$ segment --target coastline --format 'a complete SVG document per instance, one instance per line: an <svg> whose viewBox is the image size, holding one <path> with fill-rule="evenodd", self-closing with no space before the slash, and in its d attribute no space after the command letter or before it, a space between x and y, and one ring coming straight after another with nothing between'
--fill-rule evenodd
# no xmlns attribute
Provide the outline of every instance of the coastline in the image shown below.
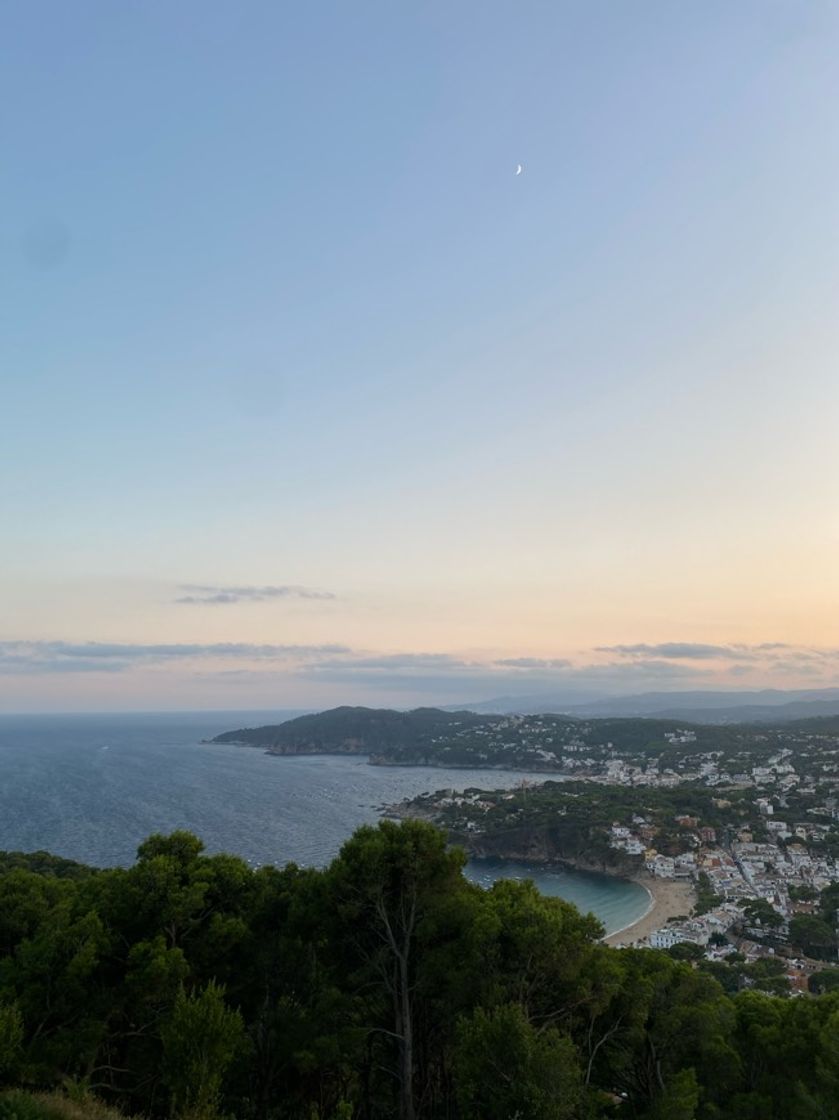
<svg viewBox="0 0 839 1120"><path fill-rule="evenodd" d="M646 890L650 898L650 904L641 916L633 922L603 938L604 943L613 947L624 947L633 946L646 942L652 932L666 925L669 919L682 915L690 914L695 904L696 897L693 885L689 880L661 879L639 874L632 879Z"/></svg>
<svg viewBox="0 0 839 1120"><path fill-rule="evenodd" d="M490 763L477 760L452 761L433 759L428 760L391 758L377 754L366 749L309 747L282 749L274 745L242 739L224 739L218 736L199 740L200 745L228 746L260 750L266 755L283 758L312 757L350 757L365 758L370 766L386 768L450 770L454 771L513 772L521 775L523 780L537 774L539 781L558 780L574 780L575 776L557 767L546 765L517 765L501 761ZM588 780L588 774L580 773L577 777L582 780Z"/></svg>
<svg viewBox="0 0 839 1120"><path fill-rule="evenodd" d="M695 888L690 880L661 879L651 876L637 866L633 872L580 858L560 857L534 859L532 850L516 854L521 863L532 863L544 870L553 868L602 874L610 878L628 880L640 886L646 891L649 901L643 913L633 921L603 937L602 943L614 947L627 947L645 944L654 931L665 926L670 919L692 913L696 900ZM378 805L377 812L380 818L393 820L424 819L436 824L433 812L423 813L415 807L399 803ZM363 757L363 752L339 751L278 751L261 745L264 753L275 757L350 756ZM499 859L503 862L511 858L507 852L504 856L475 850L475 836L460 836L455 839L450 833L449 841L462 846L469 857L476 859ZM368 764L389 768L424 769L423 764L385 762L367 755ZM216 740L203 740L216 745L244 747L258 745L240 741L230 741L219 745ZM433 768L458 770L463 767L436 763ZM479 767L488 771L505 768L494 766ZM562 781L569 775L556 774Z"/></svg>

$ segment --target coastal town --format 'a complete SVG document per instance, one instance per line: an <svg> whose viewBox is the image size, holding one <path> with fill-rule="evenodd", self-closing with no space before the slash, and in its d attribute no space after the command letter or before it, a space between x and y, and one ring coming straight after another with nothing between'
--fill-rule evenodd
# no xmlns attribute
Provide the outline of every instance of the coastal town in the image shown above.
<svg viewBox="0 0 839 1120"><path fill-rule="evenodd" d="M839 731L830 720L821 727L727 730L722 742L702 750L701 738L713 736L713 729L676 728L665 732L657 748L618 749L611 741L594 747L580 738L563 743L561 757L567 780L524 780L516 790L445 790L395 806L396 816L422 816L439 824L474 857L526 859L549 866L552 862L631 877L645 886L652 899L647 913L636 924L607 938L613 945L646 945L692 959L754 967L770 983L801 992L838 957L836 927L839 916ZM522 720L508 721L521 732Z"/></svg>
<svg viewBox="0 0 839 1120"><path fill-rule="evenodd" d="M272 726L226 732L213 741L260 747L272 754L365 754L372 765L520 771L518 788L488 789L446 790L426 793L386 809L392 817L421 817L439 826L474 859L515 860L540 866L563 865L634 879L649 893L650 905L638 921L605 937L612 945L643 945L707 963L737 973L739 980L802 991L836 961L839 944L839 717L819 717L769 724L693 724L676 720L626 717L582 718L561 714L503 715L425 708L406 713L386 709L339 708Z"/></svg>

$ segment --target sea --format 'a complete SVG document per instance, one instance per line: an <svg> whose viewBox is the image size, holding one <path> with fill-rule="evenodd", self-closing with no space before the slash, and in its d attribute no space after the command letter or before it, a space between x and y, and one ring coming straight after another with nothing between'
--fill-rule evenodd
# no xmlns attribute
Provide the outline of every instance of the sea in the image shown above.
<svg viewBox="0 0 839 1120"><path fill-rule="evenodd" d="M325 866L359 825L377 822L385 807L421 793L444 789L511 788L533 774L501 770L377 767L363 757L337 756L281 757L267 755L260 749L204 742L225 730L282 721L290 712L208 712L202 713L0 716L0 850L46 851L96 866L131 866L139 844L150 834L186 828L200 836L209 852L234 852L254 866L292 862L308 866ZM609 876L552 869L522 863L474 861L467 866L468 877L485 886L502 877L533 880L544 894L559 896L596 915L611 933L637 920L650 904L647 892L637 884Z"/></svg>

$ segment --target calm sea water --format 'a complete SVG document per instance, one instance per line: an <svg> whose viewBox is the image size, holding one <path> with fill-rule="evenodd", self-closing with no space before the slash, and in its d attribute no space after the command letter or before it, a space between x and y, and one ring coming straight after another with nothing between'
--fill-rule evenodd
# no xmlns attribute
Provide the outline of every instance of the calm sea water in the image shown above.
<svg viewBox="0 0 839 1120"><path fill-rule="evenodd" d="M200 741L230 728L278 721L284 713L225 713L98 716L0 716L0 850L44 850L98 866L131 865L139 843L151 833L185 827L202 837L208 850L233 852L254 863L324 865L358 826L378 820L380 807L423 792L446 788L498 788L516 785L523 775L512 771L495 771L373 767L358 757L271 757L257 749L205 744ZM470 864L469 876L484 884L502 876L534 879L542 892L567 898L584 911L594 911L610 932L631 923L646 909L648 897L641 887L624 881L584 873L547 871L523 864Z"/></svg>

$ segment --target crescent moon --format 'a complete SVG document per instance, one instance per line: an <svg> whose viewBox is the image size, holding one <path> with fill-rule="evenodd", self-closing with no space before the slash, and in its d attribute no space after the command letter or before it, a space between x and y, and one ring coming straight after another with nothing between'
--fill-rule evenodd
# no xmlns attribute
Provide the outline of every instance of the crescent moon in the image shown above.
<svg viewBox="0 0 839 1120"><path fill-rule="evenodd" d="M523 168L521 164L517 165L516 173L515 171L516 176L520 175L522 172Z"/></svg>

